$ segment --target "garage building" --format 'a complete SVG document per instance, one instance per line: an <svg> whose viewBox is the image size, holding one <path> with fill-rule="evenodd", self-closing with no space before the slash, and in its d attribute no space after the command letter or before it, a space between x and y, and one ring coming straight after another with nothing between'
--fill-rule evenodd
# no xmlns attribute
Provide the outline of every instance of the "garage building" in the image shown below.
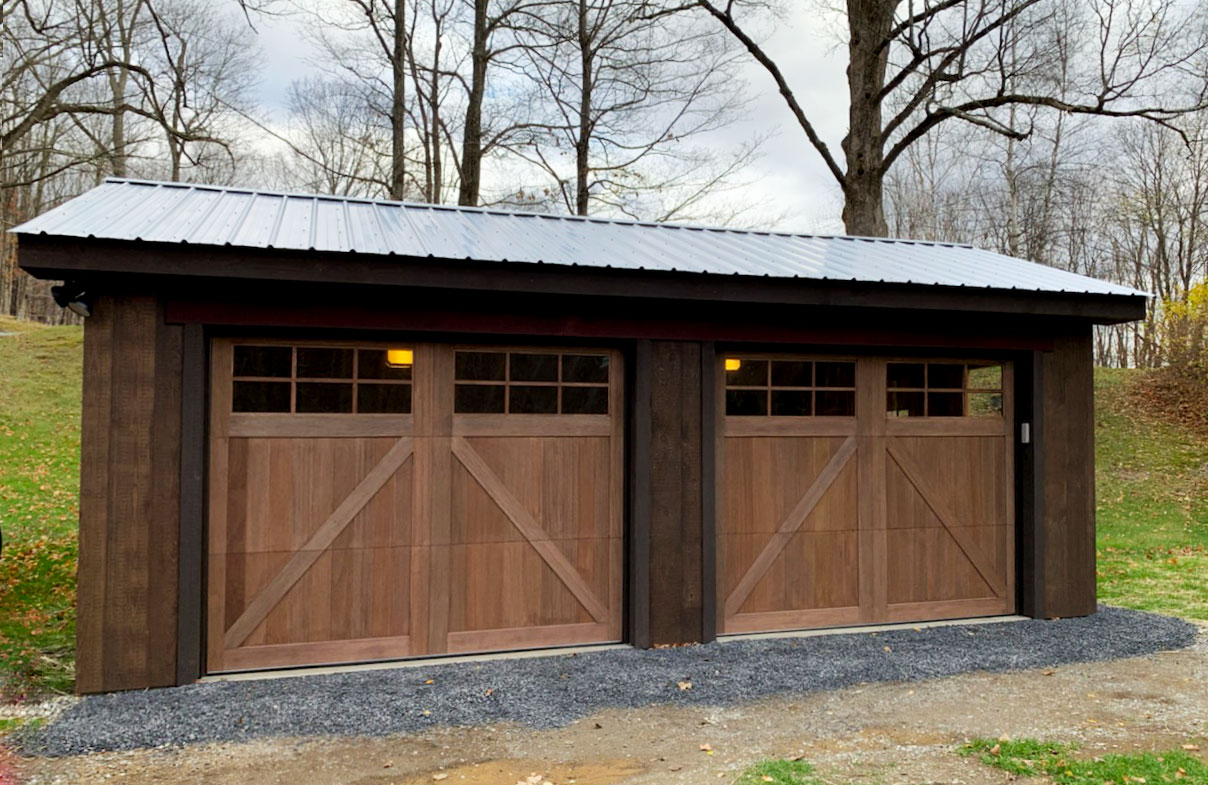
<svg viewBox="0 0 1208 785"><path fill-rule="evenodd" d="M89 315L85 323L77 687L84 693L189 683L208 674L609 642L639 646L706 641L731 634L1013 614L1046 617L1085 615L1095 610L1092 327L1143 317L1142 292L961 245L723 230L114 179L18 228L20 266L37 277L65 281L57 297Z"/></svg>

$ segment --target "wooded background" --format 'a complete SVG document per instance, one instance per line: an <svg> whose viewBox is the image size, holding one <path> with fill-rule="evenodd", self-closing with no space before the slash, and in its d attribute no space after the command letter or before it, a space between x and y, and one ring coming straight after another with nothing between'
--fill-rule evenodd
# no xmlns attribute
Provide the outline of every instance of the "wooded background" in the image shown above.
<svg viewBox="0 0 1208 785"><path fill-rule="evenodd" d="M113 175L568 213L762 228L753 171L766 137L757 135L720 147L717 132L734 128L749 110L752 90L776 90L786 101L785 119L802 130L802 156L820 154L840 191L848 232L964 242L1143 289L1156 295L1146 322L1100 330L1095 357L1102 364L1158 366L1169 360L1162 333L1208 271L1208 99L1208 29L1204 9L1189 0L846 0L836 5L768 0L206 0L0 0L0 220L6 230ZM804 14L830 19L848 63L848 128L835 153L794 91L812 77L783 72L762 46L778 26ZM318 69L291 85L284 120L256 104L261 60L256 29L280 14L302 21ZM0 233L0 312L48 322L73 318L50 301L48 287L16 269L14 238Z"/></svg>

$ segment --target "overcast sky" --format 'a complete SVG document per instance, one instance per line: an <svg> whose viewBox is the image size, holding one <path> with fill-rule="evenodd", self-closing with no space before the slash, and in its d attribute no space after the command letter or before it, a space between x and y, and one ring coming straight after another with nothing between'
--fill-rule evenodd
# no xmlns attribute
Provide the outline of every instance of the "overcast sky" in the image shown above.
<svg viewBox="0 0 1208 785"><path fill-rule="evenodd" d="M732 150L757 132L771 130L775 135L765 144L763 155L751 177L755 184L737 198L763 204L758 220L774 223L774 229L819 233L841 233L841 196L836 183L792 117L770 76L753 61L745 72L753 102L748 121L710 136L707 143ZM776 60L803 108L837 158L841 153L839 146L846 124L846 88L843 59L835 46L835 35L817 21L817 10L795 12L765 43L765 49ZM299 34L296 19L257 19L256 26L264 55L264 71L260 85L260 103L271 116L280 116L289 84L310 70L305 36Z"/></svg>

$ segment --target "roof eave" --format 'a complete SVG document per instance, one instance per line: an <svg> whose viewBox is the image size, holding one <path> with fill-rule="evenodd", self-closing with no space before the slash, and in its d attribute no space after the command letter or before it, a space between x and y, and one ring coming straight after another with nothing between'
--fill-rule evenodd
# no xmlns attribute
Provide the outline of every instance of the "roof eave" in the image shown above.
<svg viewBox="0 0 1208 785"><path fill-rule="evenodd" d="M159 279L220 279L325 284L353 284L547 294L576 294L812 306L966 311L1073 318L1104 324L1132 321L1145 317L1146 295L1061 292L810 278L787 278L573 266L538 263L491 261L197 245L23 234L18 245L18 264L36 277L50 279L144 276Z"/></svg>

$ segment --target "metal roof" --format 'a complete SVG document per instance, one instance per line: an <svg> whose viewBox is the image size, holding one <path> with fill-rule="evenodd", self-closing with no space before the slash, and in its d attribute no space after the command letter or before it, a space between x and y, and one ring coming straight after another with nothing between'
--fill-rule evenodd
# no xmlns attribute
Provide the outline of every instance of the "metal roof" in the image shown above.
<svg viewBox="0 0 1208 785"><path fill-rule="evenodd" d="M201 245L389 255L706 274L946 286L1061 293L1144 296L1145 292L964 245L916 241L808 235L686 226L274 192L214 186L111 178L92 190L12 230L18 234Z"/></svg>

